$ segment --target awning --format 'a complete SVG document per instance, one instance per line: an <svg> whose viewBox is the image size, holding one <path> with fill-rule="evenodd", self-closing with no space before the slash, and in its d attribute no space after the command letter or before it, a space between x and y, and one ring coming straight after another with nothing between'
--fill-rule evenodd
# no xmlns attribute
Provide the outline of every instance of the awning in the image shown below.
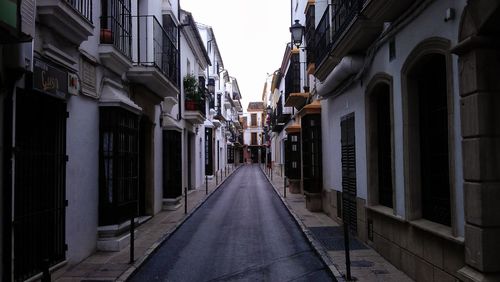
<svg viewBox="0 0 500 282"><path fill-rule="evenodd" d="M101 91L101 95L99 101L99 105L104 107L109 106L121 107L126 109L136 114L140 114L142 112L142 108L140 107L131 100L127 96L121 85L109 79L105 78L102 85Z"/></svg>
<svg viewBox="0 0 500 282"><path fill-rule="evenodd" d="M301 125L299 124L293 124L285 128L285 131L288 133L286 134L296 133L300 133L301 129Z"/></svg>
<svg viewBox="0 0 500 282"><path fill-rule="evenodd" d="M316 100L311 103L303 107L298 114L301 117L311 114L321 114L321 105L319 100Z"/></svg>
<svg viewBox="0 0 500 282"><path fill-rule="evenodd" d="M205 120L203 124L205 126L203 127L209 128L213 128L214 126L214 124L209 120Z"/></svg>

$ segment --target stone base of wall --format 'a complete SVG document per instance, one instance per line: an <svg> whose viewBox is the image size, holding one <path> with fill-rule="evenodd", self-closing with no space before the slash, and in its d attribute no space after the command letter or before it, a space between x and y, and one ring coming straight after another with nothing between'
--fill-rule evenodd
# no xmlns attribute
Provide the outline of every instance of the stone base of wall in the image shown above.
<svg viewBox="0 0 500 282"><path fill-rule="evenodd" d="M176 210L181 206L181 202L182 196L180 196L176 198L164 198L162 201L162 210L172 211Z"/></svg>
<svg viewBox="0 0 500 282"><path fill-rule="evenodd" d="M389 212L383 212L366 208L366 200L357 198L357 237L369 245L391 263L416 281L458 281L464 278L457 272L465 266L464 255L464 244L456 240L447 239L415 226L404 220L393 215ZM337 200L342 194L332 190L323 190L323 209L325 213L335 220L341 222L342 220L338 215L338 203L342 202Z"/></svg>
<svg viewBox="0 0 500 282"><path fill-rule="evenodd" d="M297 194L301 193L300 180L301 179L290 179L288 180L289 188L289 192L293 194Z"/></svg>
<svg viewBox="0 0 500 282"><path fill-rule="evenodd" d="M306 204L306 208L310 211L314 212L318 212L322 211L322 200L321 193L313 193L305 192Z"/></svg>

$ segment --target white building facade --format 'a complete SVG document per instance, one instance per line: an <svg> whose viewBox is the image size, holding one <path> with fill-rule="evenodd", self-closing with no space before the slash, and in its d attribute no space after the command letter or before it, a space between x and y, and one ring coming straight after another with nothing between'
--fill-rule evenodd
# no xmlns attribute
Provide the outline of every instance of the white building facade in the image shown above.
<svg viewBox="0 0 500 282"><path fill-rule="evenodd" d="M51 271L74 265L98 250L115 251L128 247L131 219L136 225L165 210L178 208L185 189L204 188L206 147L204 138L206 121L212 118L208 88L209 68L218 61L209 56L204 38L191 14L181 9L179 1L129 1L125 0L83 1L12 1L12 14L20 20L13 21L0 12L0 105L1 155L0 178L3 187L0 196L1 227L2 281L21 281L38 277L47 266ZM227 162L225 152L226 138L222 128L218 135L224 155L220 157L223 167ZM192 75L197 87L194 92L187 90L187 75ZM241 95L234 78L233 96L237 101ZM224 94L229 77L216 89ZM11 22L12 26L4 30L4 21Z"/></svg>
<svg viewBox="0 0 500 282"><path fill-rule="evenodd" d="M498 29L487 24L490 18L499 13L499 5L495 3L458 1L338 1L292 1L292 18L304 26L305 35L300 41L300 61L307 63L306 72L301 71L299 80L310 90L309 103L299 111L302 166L301 184L306 197L308 208L321 210L348 225L351 232L372 246L392 263L417 281L442 281L446 280L487 281L497 279L500 269L493 262L498 259L498 247L484 235L496 233L498 215L493 223L485 218L495 213L495 207L477 199L489 193L484 184L497 177L486 176L497 162L477 156L478 151L488 150L491 131L484 129L495 123L496 117L481 115L476 100L481 89L495 89L493 80L485 84L475 81L476 76L490 77L490 70L483 73L474 68L498 57L498 52L486 41L475 46L471 41L498 36ZM316 148L308 147L312 140L307 137L319 133L321 163L316 164L321 169L320 182L305 182L312 175L306 175L311 164L306 159ZM297 106L298 95L290 95L285 104ZM317 131L305 128L321 124ZM474 136L486 142L479 146ZM289 126L287 142L294 128Z"/></svg>

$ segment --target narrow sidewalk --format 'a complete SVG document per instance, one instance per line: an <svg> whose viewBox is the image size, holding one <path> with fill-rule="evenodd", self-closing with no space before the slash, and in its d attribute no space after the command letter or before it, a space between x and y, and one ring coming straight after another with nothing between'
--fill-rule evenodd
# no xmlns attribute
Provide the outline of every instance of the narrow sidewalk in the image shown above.
<svg viewBox="0 0 500 282"><path fill-rule="evenodd" d="M188 191L187 200L187 210L185 207L185 198L182 199L182 206L174 211L162 211L147 220L137 227L136 237L134 241L135 246L134 251L134 263L130 265L130 249L128 246L119 252L111 252L97 251L78 264L64 267L52 274L52 281L64 282L83 281L125 281L160 245L165 240L206 200L210 197L229 176L239 168L235 166L228 167L227 171L223 169L218 172L218 178L208 179L208 190L206 185L193 190Z"/></svg>
<svg viewBox="0 0 500 282"><path fill-rule="evenodd" d="M303 194L294 194L290 193L288 187L284 185L284 168L273 169L272 173L266 167L260 166L273 186L275 191L280 197L283 202L302 229L308 239L328 266L338 281L346 281L344 277L346 270L344 244L344 238L341 225L323 212L312 212L306 209L305 198ZM358 281L392 281L396 282L413 281L412 279L385 259L378 253L374 249L355 238L350 238L350 243L351 279Z"/></svg>

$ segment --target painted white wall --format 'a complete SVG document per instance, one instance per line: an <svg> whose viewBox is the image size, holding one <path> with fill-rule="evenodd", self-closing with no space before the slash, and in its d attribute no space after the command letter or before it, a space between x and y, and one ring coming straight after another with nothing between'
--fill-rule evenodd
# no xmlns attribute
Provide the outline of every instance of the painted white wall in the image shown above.
<svg viewBox="0 0 500 282"><path fill-rule="evenodd" d="M83 96L73 96L68 101L68 107L69 117L67 120L67 154L69 157L66 168L66 195L68 202L68 206L66 209L66 239L68 246L67 258L70 264L79 262L88 256L95 250L96 246L98 219L98 191L99 185L98 181L99 145L99 110L96 101L90 98Z"/></svg>
<svg viewBox="0 0 500 282"><path fill-rule="evenodd" d="M163 189L163 135L161 125L160 127L158 122L154 129L154 143L153 147L154 153L154 182L154 199L153 210L155 214L159 213L162 209ZM156 105L155 108L155 122L159 121L161 113L160 106Z"/></svg>
<svg viewBox="0 0 500 282"><path fill-rule="evenodd" d="M358 82L352 86L342 95L334 99L321 100L322 110L322 135L323 157L323 184L325 189L333 189L338 191L342 191L341 150L341 135L340 122L342 117L354 112L355 120L355 143L356 165L356 180L357 196L366 200L367 195L366 178L366 153L365 130L364 96L363 91Z"/></svg>
<svg viewBox="0 0 500 282"><path fill-rule="evenodd" d="M447 8L454 8L457 15L461 15L466 1L437 1L433 3L409 25L404 28L395 36L396 48L396 59L390 62L388 56L388 44L385 44L377 53L373 64L367 76L368 78L379 72L385 72L393 76L394 110L395 160L395 177L396 211L398 215L405 216L404 189L403 130L401 70L410 52L423 40L434 37L442 37L451 41L451 46L457 45L459 26L459 18L444 23L443 19ZM455 156L455 200L457 208L455 209L457 221L456 223L458 234L463 237L464 230L463 188L462 153L460 119L458 57L452 54L453 66L453 90L455 99L454 102L454 127L450 130L454 130Z"/></svg>

